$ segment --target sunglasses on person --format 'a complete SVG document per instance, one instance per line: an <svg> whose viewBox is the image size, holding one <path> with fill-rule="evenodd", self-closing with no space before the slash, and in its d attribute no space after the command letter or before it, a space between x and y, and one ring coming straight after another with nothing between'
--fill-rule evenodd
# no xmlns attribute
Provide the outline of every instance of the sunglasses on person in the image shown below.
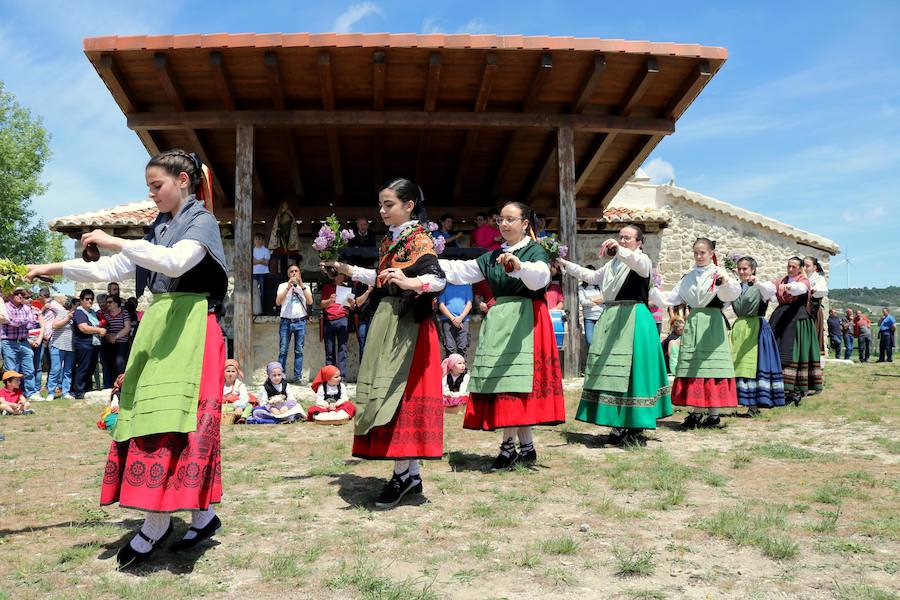
<svg viewBox="0 0 900 600"><path fill-rule="evenodd" d="M94 300L94 298L92 297L85 297L80 300L82 301L88 301L93 302Z"/></svg>

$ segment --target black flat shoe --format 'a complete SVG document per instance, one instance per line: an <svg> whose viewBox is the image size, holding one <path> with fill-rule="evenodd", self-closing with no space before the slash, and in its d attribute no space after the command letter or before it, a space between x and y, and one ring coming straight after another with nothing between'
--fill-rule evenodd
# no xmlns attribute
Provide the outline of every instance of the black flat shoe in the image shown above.
<svg viewBox="0 0 900 600"><path fill-rule="evenodd" d="M606 442L607 444L612 445L618 446L622 444L627 436L627 430L624 429L614 428L608 436Z"/></svg>
<svg viewBox="0 0 900 600"><path fill-rule="evenodd" d="M190 539L182 539L172 544L169 548L169 552L178 552L190 549L194 547L204 540L209 538L216 534L222 525L219 516L215 515L205 527L199 529L192 526L188 530L196 532L196 536Z"/></svg>
<svg viewBox="0 0 900 600"><path fill-rule="evenodd" d="M647 442L646 438L642 434L642 430L627 430L623 440L622 445L626 447L631 446L646 446Z"/></svg>
<svg viewBox="0 0 900 600"><path fill-rule="evenodd" d="M682 427L686 429L691 430L695 429L700 423L702 419L702 415L699 413L689 413L688 417L682 422Z"/></svg>
<svg viewBox="0 0 900 600"><path fill-rule="evenodd" d="M492 471L510 470L515 465L519 458L518 454L514 449L511 454L505 454L502 452L496 457L491 467Z"/></svg>
<svg viewBox="0 0 900 600"><path fill-rule="evenodd" d="M404 481L398 474L394 474L391 479L387 482L380 495L374 502L375 507L381 509L391 509L398 505L405 496L410 493L418 493L414 490L418 489L420 494L422 489L421 479L416 479L409 477Z"/></svg>
<svg viewBox="0 0 900 600"><path fill-rule="evenodd" d="M534 465L537 461L537 457L536 450L532 447L531 449L520 452L517 462L527 465Z"/></svg>
<svg viewBox="0 0 900 600"><path fill-rule="evenodd" d="M134 567L146 561L155 551L158 544L166 539L171 533L174 525L170 522L169 526L164 534L158 540L153 540L147 536L139 529L136 534L151 544L151 550L147 552L140 552L131 547L131 539L118 551L117 556L118 569L121 570Z"/></svg>
<svg viewBox="0 0 900 600"><path fill-rule="evenodd" d="M698 425L698 427L703 428L717 428L721 427L721 422L719 417L711 417L707 416L707 417L703 422Z"/></svg>

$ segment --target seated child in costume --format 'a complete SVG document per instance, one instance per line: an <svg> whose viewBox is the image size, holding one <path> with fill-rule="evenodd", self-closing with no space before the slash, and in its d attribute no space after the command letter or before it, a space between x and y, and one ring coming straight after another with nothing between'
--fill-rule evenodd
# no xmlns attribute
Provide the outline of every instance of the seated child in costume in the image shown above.
<svg viewBox="0 0 900 600"><path fill-rule="evenodd" d="M441 365L443 378L442 382L443 394L443 405L446 412L458 412L467 402L469 398L468 389L469 375L466 370L466 362L464 357L454 352L442 361Z"/></svg>
<svg viewBox="0 0 900 600"><path fill-rule="evenodd" d="M3 375L3 387L0 391L0 410L3 414L18 415L35 413L30 408L30 404L22 392L21 387L23 375L15 371L6 371Z"/></svg>
<svg viewBox="0 0 900 600"><path fill-rule="evenodd" d="M103 412L97 422L98 429L109 431L112 435L112 431L117 423L121 391L124 381L124 374L119 374L115 381L111 392L110 405Z"/></svg>
<svg viewBox="0 0 900 600"><path fill-rule="evenodd" d="M283 370L281 364L277 362L271 362L266 367L267 377L258 399L258 406L253 409L251 415L246 422L250 424L262 424L289 423L301 418L305 418L306 414L302 407L293 396L283 378Z"/></svg>
<svg viewBox="0 0 900 600"><path fill-rule="evenodd" d="M231 419L233 423L244 422L250 415L253 408L257 403L255 396L249 393L246 386L242 381L244 377L238 362L234 359L225 360L223 396L223 417Z"/></svg>
<svg viewBox="0 0 900 600"><path fill-rule="evenodd" d="M336 366L328 365L321 368L311 384L311 388L316 394L316 404L308 409L308 418L312 421L332 421L342 423L352 418L355 413L355 407L349 400L346 385L342 383L342 376L340 371Z"/></svg>

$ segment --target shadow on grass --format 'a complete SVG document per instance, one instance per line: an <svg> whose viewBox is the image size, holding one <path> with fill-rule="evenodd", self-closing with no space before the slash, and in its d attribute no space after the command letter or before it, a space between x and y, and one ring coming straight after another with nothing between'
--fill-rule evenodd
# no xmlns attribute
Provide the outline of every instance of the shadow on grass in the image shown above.
<svg viewBox="0 0 900 600"><path fill-rule="evenodd" d="M349 505L343 510L351 510L355 508L360 508L373 512L382 512L374 506L374 501L386 483L388 479L375 477L364 477L353 474L337 474L329 484L338 486L338 495ZM419 506L430 502L424 494L406 495L397 508L405 506ZM424 485L427 486L427 479Z"/></svg>
<svg viewBox="0 0 900 600"><path fill-rule="evenodd" d="M598 435L566 431L561 433L562 434L567 444L579 444L588 448L602 448L607 446L607 440L609 439L609 435Z"/></svg>
<svg viewBox="0 0 900 600"><path fill-rule="evenodd" d="M448 455L448 462L453 472L473 471L486 473L490 471L491 466L495 457L468 453L457 451L451 451Z"/></svg>
<svg viewBox="0 0 900 600"><path fill-rule="evenodd" d="M173 530L167 539L157 547L152 557L142 564L132 569L125 569L123 573L138 576L144 576L163 571L167 571L175 575L192 573L197 562L207 550L220 544L215 538L204 540L192 549L174 553L168 551L169 546L182 538L188 529L189 523L179 518L173 518ZM144 520L130 519L117 524L127 531L118 539L101 545L101 551L97 558L101 560L115 559L118 550L132 539Z"/></svg>

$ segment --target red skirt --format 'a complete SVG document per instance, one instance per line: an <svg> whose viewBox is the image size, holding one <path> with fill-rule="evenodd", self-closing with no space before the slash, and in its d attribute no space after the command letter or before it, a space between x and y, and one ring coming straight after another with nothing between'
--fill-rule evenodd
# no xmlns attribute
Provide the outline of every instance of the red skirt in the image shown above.
<svg viewBox="0 0 900 600"><path fill-rule="evenodd" d="M557 425L565 422L565 402L563 394L560 362L551 320L545 301L537 298L533 301L534 319L534 369L532 393L503 393L495 394L471 393L471 401L467 403L463 424L464 429L492 431L501 428L537 425Z"/></svg>
<svg viewBox="0 0 900 600"><path fill-rule="evenodd" d="M220 502L222 493L221 476L220 441L221 405L224 382L225 345L221 330L211 313L207 318L207 326L198 403L196 431L188 433L164 433L132 438L126 441L112 443L108 456L101 491L100 504L106 505L118 502L121 507L138 509L153 512L205 509L211 504Z"/></svg>
<svg viewBox="0 0 900 600"><path fill-rule="evenodd" d="M348 415L352 419L355 414L355 405L348 401L336 405L333 410L334 411L344 410ZM309 421L313 421L316 414L329 412L332 410L330 409L314 405L307 409L307 418Z"/></svg>
<svg viewBox="0 0 900 600"><path fill-rule="evenodd" d="M443 422L441 352L435 325L432 319L427 319L420 324L412 361L403 395L396 413L390 422L382 426L373 427L367 434L354 436L352 455L356 457L375 460L440 459L443 453Z"/></svg>
<svg viewBox="0 0 900 600"><path fill-rule="evenodd" d="M738 405L735 378L675 378L671 394L672 404L676 406L686 406L698 408L721 408L734 407Z"/></svg>

